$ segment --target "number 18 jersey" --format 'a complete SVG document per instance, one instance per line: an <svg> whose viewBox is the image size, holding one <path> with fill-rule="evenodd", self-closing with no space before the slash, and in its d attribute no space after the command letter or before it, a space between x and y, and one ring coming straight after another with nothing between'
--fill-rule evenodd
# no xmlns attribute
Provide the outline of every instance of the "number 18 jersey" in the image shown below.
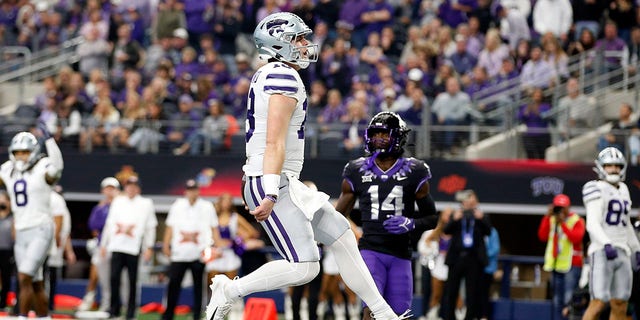
<svg viewBox="0 0 640 320"><path fill-rule="evenodd" d="M283 173L292 173L298 177L302 169L304 158L304 126L306 118L307 96L304 85L297 71L293 68L281 62L270 62L257 70L251 81L247 103L246 136L246 153L247 159L243 169L247 176L263 176L263 160L266 144L267 122L267 116L270 108L279 108L277 105L269 106L269 97L274 94L281 94L297 100L296 108L289 122L285 147L285 158L282 170Z"/></svg>
<svg viewBox="0 0 640 320"><path fill-rule="evenodd" d="M363 236L360 240L359 245L360 249L370 250L384 253L402 258L409 259L412 253L411 238L410 233L395 235L386 231L383 224L388 215L404 216L411 218L420 218L419 212L415 211L415 195L419 188L431 178L430 168L422 161L414 158L399 158L393 166L386 171L382 171L374 162L374 158L364 157L349 162L344 169L343 176L349 183L358 201L362 219Z"/></svg>

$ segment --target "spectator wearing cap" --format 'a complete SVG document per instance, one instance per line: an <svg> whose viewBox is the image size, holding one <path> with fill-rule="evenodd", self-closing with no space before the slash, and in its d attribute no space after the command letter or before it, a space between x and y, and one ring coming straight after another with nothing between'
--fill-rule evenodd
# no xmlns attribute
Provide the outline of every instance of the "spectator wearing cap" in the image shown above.
<svg viewBox="0 0 640 320"><path fill-rule="evenodd" d="M575 213L570 211L570 198L564 194L559 194L554 197L552 202L549 206L546 214L542 219L538 229L538 236L539 240L547 243L545 251L543 270L551 273L552 279L553 301L553 309L554 319L566 319L568 315L568 305L571 301L573 291L577 288L583 265L583 248L582 244L585 231L585 220Z"/></svg>
<svg viewBox="0 0 640 320"><path fill-rule="evenodd" d="M168 55L173 65L178 65L181 61L181 53L183 49L189 46L189 36L187 30L183 28L179 28L174 30L173 29L171 41L171 48L168 53Z"/></svg>
<svg viewBox="0 0 640 320"><path fill-rule="evenodd" d="M171 261L168 272L169 278L166 307L162 319L169 320L174 319L174 313L180 293L182 281L186 271L190 270L193 280L193 320L199 319L202 308L202 299L205 250L209 253L213 252L214 256L209 258L216 258L217 250L209 250L214 244L220 245L220 235L218 229L218 221L215 209L212 203L200 198L199 186L195 180L191 179L184 184L184 196L175 200L169 209L164 234L162 251Z"/></svg>
<svg viewBox="0 0 640 320"><path fill-rule="evenodd" d="M131 175L124 183L124 193L114 198L110 206L100 245L102 257L106 257L110 252L111 256L110 285L111 289L110 310L110 317L119 317L122 304L120 293L121 276L124 268L128 269L129 291L126 315L126 319L134 319L137 306L138 288L137 278L140 255L145 263L153 258L153 247L155 242L157 221L154 205L151 199L140 196L141 188L139 178Z"/></svg>
<svg viewBox="0 0 640 320"><path fill-rule="evenodd" d="M191 134L197 131L201 124L202 120L202 115L199 110L194 107L194 100L190 95L184 94L178 98L178 112L169 116L169 125L166 135L172 149L177 147L184 143Z"/></svg>
<svg viewBox="0 0 640 320"><path fill-rule="evenodd" d="M215 151L219 150L223 147L227 132L230 126L229 119L224 113L224 108L221 101L216 99L211 99L207 101L209 114L202 123L202 127L188 136L184 144L172 151L176 155L182 155L188 152L192 155L195 155L203 153L208 154L211 150Z"/></svg>
<svg viewBox="0 0 640 320"><path fill-rule="evenodd" d="M82 301L78 308L79 311L86 311L91 309L95 301L97 284L100 283L101 294L101 298L99 310L106 311L109 309L110 305L111 292L110 287L110 255L102 256L98 249L102 236L102 232L106 222L111 203L118 194L120 189L120 184L116 178L112 177L106 177L101 181L100 186L101 193L103 197L96 206L92 208L88 221L88 226L90 230L92 238L87 243L87 250L91 257L91 263L86 291Z"/></svg>

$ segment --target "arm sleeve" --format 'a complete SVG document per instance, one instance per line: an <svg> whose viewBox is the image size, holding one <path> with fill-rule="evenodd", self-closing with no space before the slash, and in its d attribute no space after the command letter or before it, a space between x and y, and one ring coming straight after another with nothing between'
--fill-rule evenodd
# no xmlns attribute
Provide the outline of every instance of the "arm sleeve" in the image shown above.
<svg viewBox="0 0 640 320"><path fill-rule="evenodd" d="M545 215L542 220L539 226L538 233L538 237L540 241L547 241L549 236L550 228L550 217L547 215Z"/></svg>
<svg viewBox="0 0 640 320"><path fill-rule="evenodd" d="M500 244L499 235L496 229L492 227L491 232L491 233L488 239L487 248L487 254L489 257L493 257L498 255L500 250Z"/></svg>
<svg viewBox="0 0 640 320"><path fill-rule="evenodd" d="M54 178L59 178L61 175L64 168L64 164L62 154L58 146L53 138L48 138L45 142L46 149L50 164L47 168L47 176Z"/></svg>
<svg viewBox="0 0 640 320"><path fill-rule="evenodd" d="M420 199L416 199L420 214L421 218L414 219L415 228L420 231L435 228L438 222L438 218L436 209L434 201L430 194L427 194L426 196Z"/></svg>
<svg viewBox="0 0 640 320"><path fill-rule="evenodd" d="M580 218L574 225L572 229L569 229L569 228L566 223L561 223L561 227L563 231L569 240L570 241L575 244L578 243L582 242L583 237L585 232L585 229L584 220Z"/></svg>
<svg viewBox="0 0 640 320"><path fill-rule="evenodd" d="M611 241L604 231L601 225L602 219L602 214L603 200L600 198L589 201L585 204L587 215L587 219L586 228L589 233L592 242L597 241L598 243L605 244L611 243Z"/></svg>

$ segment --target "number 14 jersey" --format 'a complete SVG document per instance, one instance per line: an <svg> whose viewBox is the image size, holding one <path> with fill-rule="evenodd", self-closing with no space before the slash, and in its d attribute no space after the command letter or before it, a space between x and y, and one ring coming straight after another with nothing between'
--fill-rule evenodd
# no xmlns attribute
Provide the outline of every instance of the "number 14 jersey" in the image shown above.
<svg viewBox="0 0 640 320"><path fill-rule="evenodd" d="M381 170L375 163L374 159L370 157L364 157L349 162L344 168L343 177L349 182L358 201L362 219L363 236L359 242L360 249L372 250L407 259L411 257L412 250L410 233L395 235L386 231L383 224L388 215L394 215L412 218L421 218L420 213L415 211L415 195L419 188L431 178L430 168L422 161L414 158L399 158L393 166L386 171Z"/></svg>

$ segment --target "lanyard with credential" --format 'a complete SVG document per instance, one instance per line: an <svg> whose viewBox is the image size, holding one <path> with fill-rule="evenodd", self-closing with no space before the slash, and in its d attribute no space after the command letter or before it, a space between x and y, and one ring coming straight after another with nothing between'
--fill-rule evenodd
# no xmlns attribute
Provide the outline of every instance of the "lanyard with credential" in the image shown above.
<svg viewBox="0 0 640 320"><path fill-rule="evenodd" d="M471 248L473 245L473 233L475 221L474 219L470 219L470 222L468 228L467 225L467 219L466 217L462 219L462 240L464 248Z"/></svg>

